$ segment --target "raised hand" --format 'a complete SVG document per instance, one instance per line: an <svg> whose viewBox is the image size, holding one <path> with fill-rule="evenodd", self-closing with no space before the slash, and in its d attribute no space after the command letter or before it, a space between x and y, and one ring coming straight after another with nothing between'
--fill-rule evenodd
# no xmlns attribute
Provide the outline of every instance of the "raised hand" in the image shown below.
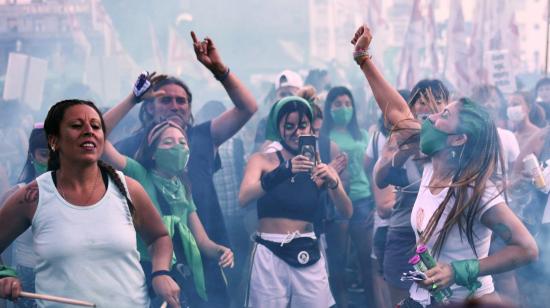
<svg viewBox="0 0 550 308"><path fill-rule="evenodd" d="M347 167L348 161L348 157L346 153L342 152L336 156L328 165L335 169L338 174L341 174Z"/></svg>
<svg viewBox="0 0 550 308"><path fill-rule="evenodd" d="M351 42L354 46L355 44L355 51L366 50L368 49L372 40L372 35L369 28L365 25L361 25L355 33L355 34Z"/></svg>
<svg viewBox="0 0 550 308"><path fill-rule="evenodd" d="M223 63L219 54L212 40L208 36L201 41L198 40L196 34L191 30L191 38L192 36L194 50L198 60L216 76L221 76L227 71L227 67Z"/></svg>
<svg viewBox="0 0 550 308"><path fill-rule="evenodd" d="M137 101L139 102L143 100L147 100L155 98L155 97L164 95L164 91L161 90L157 91L152 90L155 84L167 78L167 75L156 75L156 71L151 73L144 71L138 76L133 88L133 93Z"/></svg>

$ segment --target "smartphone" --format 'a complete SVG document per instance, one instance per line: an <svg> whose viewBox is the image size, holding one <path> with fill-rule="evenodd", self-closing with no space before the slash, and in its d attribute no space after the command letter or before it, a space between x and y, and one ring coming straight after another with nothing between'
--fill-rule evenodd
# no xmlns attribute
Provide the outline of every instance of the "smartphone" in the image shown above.
<svg viewBox="0 0 550 308"><path fill-rule="evenodd" d="M316 165L317 163L317 139L315 135L301 135L303 136L299 136L299 153L307 158L311 161Z"/></svg>

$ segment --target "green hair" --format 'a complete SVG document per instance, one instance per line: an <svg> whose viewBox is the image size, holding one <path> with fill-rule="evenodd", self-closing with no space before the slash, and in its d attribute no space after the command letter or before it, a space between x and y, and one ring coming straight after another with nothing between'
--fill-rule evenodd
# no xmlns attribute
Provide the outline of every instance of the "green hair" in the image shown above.
<svg viewBox="0 0 550 308"><path fill-rule="evenodd" d="M450 187L443 201L434 213L420 239L421 243L427 243L433 235L445 209L450 205L451 209L437 238L434 247L434 253L439 254L447 236L453 227L457 225L461 236L465 235L472 250L477 255L474 242L475 236L473 227L480 212L486 204L481 203L486 188L491 185L491 180L496 174L497 165L499 161L504 175L504 163L501 153L500 141L495 124L486 109L468 98L462 98L458 101L459 105L459 121L456 133L467 135L467 141L458 151L457 164ZM449 204L452 197L455 202Z"/></svg>

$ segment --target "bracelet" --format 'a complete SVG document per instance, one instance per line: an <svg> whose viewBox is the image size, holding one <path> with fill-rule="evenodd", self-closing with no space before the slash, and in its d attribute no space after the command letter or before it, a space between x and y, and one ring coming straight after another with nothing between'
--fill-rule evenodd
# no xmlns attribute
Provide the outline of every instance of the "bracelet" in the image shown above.
<svg viewBox="0 0 550 308"><path fill-rule="evenodd" d="M226 80L230 73L230 69L228 66L227 69L221 76L219 75L214 74L215 79L223 83Z"/></svg>
<svg viewBox="0 0 550 308"><path fill-rule="evenodd" d="M366 60L364 59L371 59L372 57L372 56L367 48L367 50L361 49L362 50L358 50L353 53L353 57L357 64L360 64Z"/></svg>
<svg viewBox="0 0 550 308"><path fill-rule="evenodd" d="M340 182L339 179L337 179L336 184L332 187L327 187L332 190L336 190L338 187Z"/></svg>
<svg viewBox="0 0 550 308"><path fill-rule="evenodd" d="M170 271L166 270L160 270L153 272L151 275L151 279L152 281L155 277L159 276L168 275L166 276L171 276L170 273Z"/></svg>

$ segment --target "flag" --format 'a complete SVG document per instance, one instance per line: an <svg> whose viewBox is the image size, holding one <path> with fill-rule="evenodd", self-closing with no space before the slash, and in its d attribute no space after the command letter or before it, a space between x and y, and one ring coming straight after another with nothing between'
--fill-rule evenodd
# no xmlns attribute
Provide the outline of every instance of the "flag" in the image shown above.
<svg viewBox="0 0 550 308"><path fill-rule="evenodd" d="M467 95L470 89L470 80L468 68L468 52L467 37L465 31L465 27L464 18L461 1L457 0L455 1L451 1L450 10L450 18L447 27L447 45L445 61L444 76L454 87L456 92L462 95Z"/></svg>
<svg viewBox="0 0 550 308"><path fill-rule="evenodd" d="M421 13L420 0L414 0L411 17L405 36L404 44L401 50L400 59L400 66L397 81L397 88L402 88L411 89L419 77L420 73L419 66L420 55L424 46L424 37L423 33L424 27L424 20Z"/></svg>
<svg viewBox="0 0 550 308"><path fill-rule="evenodd" d="M470 44L469 60L470 74L470 82L471 86L479 84L487 83L491 80L488 75L488 55L498 51L508 54L511 62L510 64L512 68L518 68L520 64L520 57L519 34L518 27L515 21L515 11L512 3L504 0L479 0L475 6L473 31Z"/></svg>

